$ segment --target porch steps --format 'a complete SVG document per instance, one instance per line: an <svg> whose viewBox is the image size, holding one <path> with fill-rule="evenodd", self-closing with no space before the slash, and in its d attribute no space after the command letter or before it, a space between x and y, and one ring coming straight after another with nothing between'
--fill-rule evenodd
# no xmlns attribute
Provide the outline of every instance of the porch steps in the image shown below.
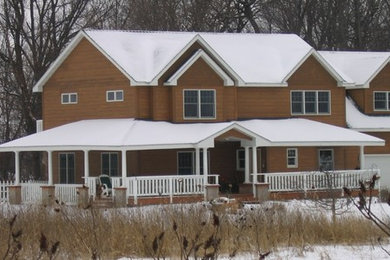
<svg viewBox="0 0 390 260"><path fill-rule="evenodd" d="M112 197L107 197L109 198L97 198L92 202L92 206L95 208L112 208L114 205Z"/></svg>
<svg viewBox="0 0 390 260"><path fill-rule="evenodd" d="M242 204L251 204L258 203L258 201L253 196L253 194L220 194L221 197L227 197L233 199L234 199L238 202Z"/></svg>

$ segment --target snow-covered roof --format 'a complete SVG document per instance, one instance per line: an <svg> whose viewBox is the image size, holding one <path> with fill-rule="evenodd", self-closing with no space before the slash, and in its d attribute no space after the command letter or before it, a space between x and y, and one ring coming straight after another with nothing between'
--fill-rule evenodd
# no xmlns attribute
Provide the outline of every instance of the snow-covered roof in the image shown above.
<svg viewBox="0 0 390 260"><path fill-rule="evenodd" d="M314 49L298 36L293 34L265 34L243 33L209 33L187 32L155 32L133 31L95 30L86 30L80 32L34 87L34 91L42 91L42 87L59 66L83 38L87 39L101 52L123 73L128 77L132 85L157 85L160 77L187 49L197 42L210 53L212 57L235 81L240 86L246 86L250 85L259 86L286 86L288 78L312 53L318 59L323 59L314 50ZM325 68L340 82L346 81L329 66L326 61L321 61Z"/></svg>
<svg viewBox="0 0 390 260"><path fill-rule="evenodd" d="M358 131L371 132L390 132L390 116L382 116L384 115L379 116L367 115L363 113L359 110L354 102L350 98L346 98L346 117L347 125L351 128Z"/></svg>
<svg viewBox="0 0 390 260"><path fill-rule="evenodd" d="M389 62L390 58L390 52L371 52L339 51L319 51L318 53L339 73L345 78L352 80L356 84L353 88L368 88L370 82L383 68Z"/></svg>
<svg viewBox="0 0 390 260"><path fill-rule="evenodd" d="M383 140L351 130L305 119L269 119L216 123L197 123L177 124L165 122L147 121L131 119L97 119L95 120L84 120L64 125L34 134L0 145L0 151L19 151L64 150L140 150L192 148L201 146L212 147L214 143L214 138L232 129L239 131L256 140L256 146L309 146L380 145L384 144Z"/></svg>

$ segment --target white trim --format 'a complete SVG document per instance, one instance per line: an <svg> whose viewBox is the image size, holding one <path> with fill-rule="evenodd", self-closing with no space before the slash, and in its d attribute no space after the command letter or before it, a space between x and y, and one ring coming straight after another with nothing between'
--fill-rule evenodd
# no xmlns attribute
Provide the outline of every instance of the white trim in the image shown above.
<svg viewBox="0 0 390 260"><path fill-rule="evenodd" d="M360 85L356 85L356 87L350 89L363 88L369 88L370 86L371 81L381 72L386 65L390 63L390 55L371 75L369 78L364 84ZM360 86L362 87L357 87Z"/></svg>
<svg viewBox="0 0 390 260"><path fill-rule="evenodd" d="M216 90L214 89L183 89L182 93L183 99L183 119L186 120L214 120L217 118L217 114L216 107L217 107L216 102ZM197 91L198 95L198 105L197 103L198 109L198 117L185 117L185 94L183 94L187 91ZM214 95L214 116L212 117L202 117L201 112L201 94L199 94L203 91L213 91Z"/></svg>
<svg viewBox="0 0 390 260"><path fill-rule="evenodd" d="M298 168L298 149L296 148L286 148L286 160L287 168ZM289 151L292 150L295 152L294 157L290 157L289 155ZM289 165L289 158L294 158L294 163L293 165Z"/></svg>
<svg viewBox="0 0 390 260"><path fill-rule="evenodd" d="M291 90L290 93L290 114L293 116L298 116L302 115L309 116L329 116L332 114L331 111L331 99L331 91L329 90ZM308 92L315 92L316 94L316 98L315 102L316 106L316 112L314 113L306 113L305 108L305 93ZM301 113L293 113L292 108L293 103L292 100L292 92L299 92L303 93L302 98L303 98L302 102L303 106L303 112ZM329 95L329 112L327 113L319 113L319 109L318 93L320 92L327 92Z"/></svg>
<svg viewBox="0 0 390 260"><path fill-rule="evenodd" d="M234 85L234 81L223 71L221 67L217 64L201 49L197 50L195 54L182 65L164 84L164 85L169 86L177 86L177 81L195 62L201 58L202 59L213 69L224 82L224 86L232 86Z"/></svg>
<svg viewBox="0 0 390 260"><path fill-rule="evenodd" d="M192 39L191 41L187 43L185 47L159 72L153 79L152 81L147 84L148 85L156 86L158 85L158 81L161 77L181 56L196 42L197 42L209 52L223 67L230 75L234 78L237 85L243 85L243 81L239 75L226 63L218 53L214 51L212 47L198 34L196 34Z"/></svg>
<svg viewBox="0 0 390 260"><path fill-rule="evenodd" d="M355 83L348 82L319 54L318 53L314 48L311 48L310 50L296 65L284 78L282 82L287 82L289 79L299 68L309 57L313 55L313 56L322 66L337 82L338 87L344 87L352 85L354 87Z"/></svg>
<svg viewBox="0 0 390 260"><path fill-rule="evenodd" d="M123 102L124 100L124 91L122 90L107 90L106 93L106 102ZM114 99L110 100L109 97L109 93L113 93L114 95ZM122 99L117 99L117 93L122 93Z"/></svg>
<svg viewBox="0 0 390 260"><path fill-rule="evenodd" d="M76 92L72 92L70 93L61 93L61 104L65 105L78 104L78 93ZM75 102L71 101L71 97L74 96L76 97L76 101ZM68 102L64 102L64 96L68 96Z"/></svg>

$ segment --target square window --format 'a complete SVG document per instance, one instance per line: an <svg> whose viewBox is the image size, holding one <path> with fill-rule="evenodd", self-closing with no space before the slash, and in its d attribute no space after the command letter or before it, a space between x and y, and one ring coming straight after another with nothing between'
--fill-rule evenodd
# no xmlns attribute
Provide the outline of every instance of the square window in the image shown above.
<svg viewBox="0 0 390 260"><path fill-rule="evenodd" d="M77 93L62 93L61 96L61 103L64 104L77 104Z"/></svg>
<svg viewBox="0 0 390 260"><path fill-rule="evenodd" d="M196 119L207 118L215 118L215 90L184 90L183 94L184 98L183 97L184 105L184 118L192 118Z"/></svg>

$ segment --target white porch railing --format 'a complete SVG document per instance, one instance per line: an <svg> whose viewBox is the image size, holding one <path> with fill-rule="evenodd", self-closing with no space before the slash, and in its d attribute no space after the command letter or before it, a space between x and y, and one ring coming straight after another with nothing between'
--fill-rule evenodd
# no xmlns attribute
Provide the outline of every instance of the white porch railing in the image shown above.
<svg viewBox="0 0 390 260"><path fill-rule="evenodd" d="M169 196L172 203L173 195L181 195L204 194L204 176L200 175L190 175L186 176L180 175L174 175L170 176L148 176L126 177L124 185L127 189L127 196L133 196L135 205L137 202L137 197L158 196ZM208 175L208 184L219 184L219 175Z"/></svg>
<svg viewBox="0 0 390 260"><path fill-rule="evenodd" d="M13 182L11 181L2 181L4 182L0 182L0 202L7 202L8 200L8 186L13 185Z"/></svg>
<svg viewBox="0 0 390 260"><path fill-rule="evenodd" d="M375 174L379 174L379 169L368 169L366 170L353 170L322 172L287 172L279 173L257 174L259 176L264 176L264 182L269 183L269 191L304 191L304 192L312 190L323 190L331 188L334 189L342 189L343 187L354 188L359 188L360 186L359 181L370 179ZM377 183L375 187L379 187L379 183Z"/></svg>
<svg viewBox="0 0 390 260"><path fill-rule="evenodd" d="M21 183L21 197L22 203L27 203L27 204L31 203L35 203L43 201L42 200L42 190L41 186L46 185L48 185L46 183L24 182L26 183Z"/></svg>
<svg viewBox="0 0 390 260"><path fill-rule="evenodd" d="M77 203L77 188L83 186L80 184L55 184L55 197L61 202L72 205L76 205Z"/></svg>

